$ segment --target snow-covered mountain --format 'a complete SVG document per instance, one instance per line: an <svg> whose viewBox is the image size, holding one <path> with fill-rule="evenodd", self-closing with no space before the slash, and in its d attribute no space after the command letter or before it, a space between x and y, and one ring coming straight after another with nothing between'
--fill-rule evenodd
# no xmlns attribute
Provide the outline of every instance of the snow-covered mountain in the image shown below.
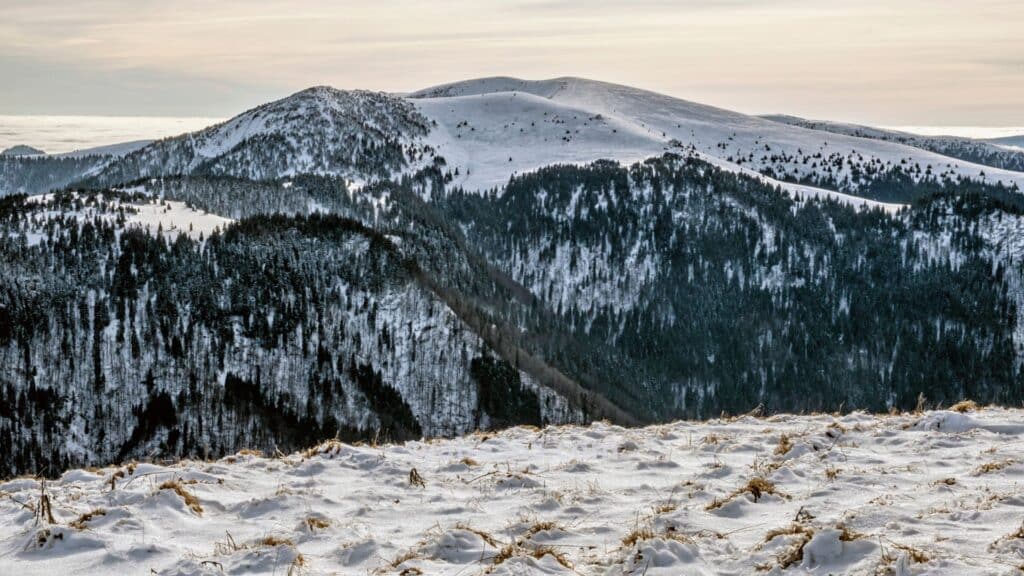
<svg viewBox="0 0 1024 576"><path fill-rule="evenodd" d="M623 86L571 78L536 82L498 78L455 83L403 96L313 87L204 130L148 144L130 144L95 154L0 159L0 189L7 193L72 188L41 197L0 197L0 443L13 448L0 456L0 470L17 473L146 456L219 455L247 446L288 449L335 434L354 439L458 434L473 428L603 418L626 424L744 412L762 404L767 411L912 408L921 394L948 404L964 397L1013 404L1024 400L1024 243L1024 200L1016 186L1023 173L974 165L921 148L927 143L833 133L727 111Z"/></svg>
<svg viewBox="0 0 1024 576"><path fill-rule="evenodd" d="M463 166L460 182L468 188L500 187L511 173L522 173L553 162L585 162L603 158L627 162L675 147L695 150L715 164L735 171L747 169L786 180L813 182L820 188L856 193L879 172L902 167L920 167L921 173L977 178L984 172L989 181L1024 187L1024 172L996 169L953 158L904 143L820 131L704 105L630 87L577 78L532 81L499 77L465 81L429 88L409 95L425 115L438 123L439 128L431 132L432 144L451 164Z"/></svg>
<svg viewBox="0 0 1024 576"><path fill-rule="evenodd" d="M362 181L391 175L422 155L413 141L427 135L428 121L403 99L384 94L364 91L342 91L327 87L314 87L248 111L225 122L194 133L159 141L130 153L98 174L94 181L110 185L141 178L182 174L200 174L241 177L257 180L281 178L298 174L332 174Z"/></svg>
<svg viewBox="0 0 1024 576"><path fill-rule="evenodd" d="M456 185L473 191L502 188L510 177L556 163L586 163L604 158L629 163L671 151L699 154L705 160L732 171L755 174L800 196L825 196L860 205L879 199L900 204L910 200L887 189L895 173L915 179L981 178L1010 187L1024 185L1018 152L979 142L892 135L877 130L808 123L789 118L760 118L620 85L577 78L530 81L501 77L464 81L400 95L315 87L248 111L228 121L194 133L150 143L132 143L89 152L115 160L84 166L78 175L92 185L115 185L155 176L204 175L270 180L304 174L334 175L361 182L413 172L443 157ZM49 190L10 184L0 183L0 193Z"/></svg>

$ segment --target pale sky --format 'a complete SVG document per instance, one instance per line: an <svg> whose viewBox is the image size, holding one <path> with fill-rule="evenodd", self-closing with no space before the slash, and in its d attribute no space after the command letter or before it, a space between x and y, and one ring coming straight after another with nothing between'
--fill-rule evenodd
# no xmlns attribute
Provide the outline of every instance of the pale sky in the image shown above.
<svg viewBox="0 0 1024 576"><path fill-rule="evenodd" d="M480 76L507 75L534 79L571 75L627 84L748 113L777 113L881 124L1024 126L1024 3L1020 0L377 0L371 2L262 0L0 0L0 114L70 114L226 116L312 85L404 91Z"/></svg>

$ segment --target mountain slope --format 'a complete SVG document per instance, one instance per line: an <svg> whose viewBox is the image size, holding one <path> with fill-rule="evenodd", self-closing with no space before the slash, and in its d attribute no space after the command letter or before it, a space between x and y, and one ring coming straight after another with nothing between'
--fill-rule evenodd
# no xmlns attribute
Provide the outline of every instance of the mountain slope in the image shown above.
<svg viewBox="0 0 1024 576"><path fill-rule="evenodd" d="M34 156L45 155L44 151L25 145L17 145L0 151L0 156L14 157L17 156Z"/></svg>
<svg viewBox="0 0 1024 576"><path fill-rule="evenodd" d="M986 141L969 138L948 136L922 136L910 133L851 124L803 119L798 117L782 115L771 115L764 118L777 122L825 132L899 143L985 166L1020 172L1024 172L1024 151L1011 150Z"/></svg>
<svg viewBox="0 0 1024 576"><path fill-rule="evenodd" d="M197 132L157 142L129 154L97 175L93 182L103 185L118 184L142 178L183 174L198 174L241 177L257 180L273 179L300 174L329 174L361 180L391 176L421 153L411 147L413 139L427 134L427 120L401 98L365 91L342 91L327 87L314 87L248 111L225 122Z"/></svg>
<svg viewBox="0 0 1024 576"><path fill-rule="evenodd" d="M499 198L454 192L441 203L477 250L538 298L533 308L555 317L584 345L577 349L560 339L538 340L540 354L636 414L656 414L658 419L742 412L761 403L767 410L912 407L919 394L951 403L965 396L1007 401L1024 393L1019 367L1022 359L1020 245L1012 239L1022 224L1021 211L965 189L946 192L894 216L852 209L835 202L795 202L755 179L732 175L696 159L667 156L625 168L607 162L581 167L551 167L514 179Z"/></svg>
<svg viewBox="0 0 1024 576"><path fill-rule="evenodd" d="M458 434L474 428L605 418L624 425L732 412L911 408L921 395L948 404L964 398L1015 404L1024 399L1024 243L1024 196L991 180L950 178L950 171L870 154L936 155L906 145L794 127L620 86L575 79L535 82L495 79L457 84L406 97L316 87L252 110L217 126L114 156L18 159L11 180L61 188L77 170L90 173L81 190L0 200L0 413L1 475L151 455L220 455L247 445L269 450L299 446L332 435L360 438ZM861 150L811 153L817 138Z"/></svg>
<svg viewBox="0 0 1024 576"><path fill-rule="evenodd" d="M136 220L135 213L151 204L136 197L110 193L99 195L60 194L48 200L7 198L0 205L0 350L0 442L7 448L0 458L0 476L60 469L70 465L140 458L151 453L186 455L220 454L247 446L291 449L329 437L402 439L454 434L498 425L571 421L582 417L581 408L502 360L479 332L454 311L424 275L384 236L353 221L335 216L264 216L245 219L212 236L176 226L158 233L152 217Z"/></svg>
<svg viewBox="0 0 1024 576"><path fill-rule="evenodd" d="M855 194L884 171L905 168L920 178L927 172L939 176L978 178L983 171L990 182L1001 182L1008 186L1024 186L1024 173L985 167L898 143L817 131L695 103L635 88L577 78L528 81L511 78L484 78L429 88L410 95L424 113L448 129L449 134L458 133L458 123L483 115L478 106L459 111L476 98L533 96L572 110L577 123L591 118L591 132L599 130L592 119L600 117L601 124L619 132L606 139L604 156L597 150L590 158L628 159L674 141L698 152L732 170L746 167L780 180L804 183L837 191ZM493 115L484 132L503 129L512 142L516 141L507 116ZM522 114L515 119L518 127L544 120L543 116ZM531 168L533 161L516 168L514 152L506 174ZM535 141L534 155L540 156L547 153L548 144ZM488 187L483 183L468 179L467 187ZM569 126L570 137L581 127ZM447 117L441 113L447 103Z"/></svg>

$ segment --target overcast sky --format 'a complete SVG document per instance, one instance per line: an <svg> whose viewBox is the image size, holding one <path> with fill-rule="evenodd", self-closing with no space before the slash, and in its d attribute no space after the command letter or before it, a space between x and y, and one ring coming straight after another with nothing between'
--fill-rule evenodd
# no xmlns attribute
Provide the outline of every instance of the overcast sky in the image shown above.
<svg viewBox="0 0 1024 576"><path fill-rule="evenodd" d="M495 75L541 78L571 75L629 84L693 100L752 113L780 112L877 124L1024 125L1024 2L1015 0L375 0L371 2L260 0L0 0L0 114L65 114L225 116L312 85L403 91L459 79Z"/></svg>

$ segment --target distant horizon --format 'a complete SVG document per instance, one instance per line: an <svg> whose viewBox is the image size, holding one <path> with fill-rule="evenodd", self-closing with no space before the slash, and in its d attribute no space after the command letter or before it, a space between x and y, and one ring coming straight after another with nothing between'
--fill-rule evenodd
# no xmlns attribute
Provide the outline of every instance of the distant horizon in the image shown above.
<svg viewBox="0 0 1024 576"><path fill-rule="evenodd" d="M42 1L0 4L0 115L222 117L309 86L322 84L397 92L453 81L497 74L527 78L579 76L644 88L688 100L754 114L782 113L872 125L1024 125L1020 94L1024 94L1024 4L1009 0L906 0L897 4L882 0L801 2L797 0L639 0L627 4L597 0L511 0L497 4L456 0L440 3L394 0L340 5L329 0L260 0L211 4L194 0L166 3L120 0Z"/></svg>
<svg viewBox="0 0 1024 576"><path fill-rule="evenodd" d="M0 114L0 151L19 145L31 146L50 154L59 154L97 147L142 140L155 140L194 131L228 120L233 116L214 117L202 116L167 116L155 115L143 116L43 114ZM880 125L873 127L936 136L955 136L982 139L988 139L1012 136L1024 136L1024 126L941 126ZM813 118L809 120L824 120L843 121L830 118Z"/></svg>

